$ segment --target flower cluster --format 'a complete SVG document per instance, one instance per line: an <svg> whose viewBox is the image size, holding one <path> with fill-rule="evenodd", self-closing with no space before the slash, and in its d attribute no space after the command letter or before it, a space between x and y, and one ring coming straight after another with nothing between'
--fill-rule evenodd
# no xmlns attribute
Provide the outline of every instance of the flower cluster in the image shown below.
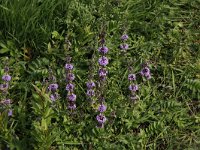
<svg viewBox="0 0 200 150"><path fill-rule="evenodd" d="M129 84L129 89L131 93L130 95L130 99L134 102L137 98L136 92L138 91L138 85L136 83L136 74L134 74L132 73L132 69L133 68L129 67L129 73L128 78L130 85Z"/></svg>
<svg viewBox="0 0 200 150"><path fill-rule="evenodd" d="M148 66L149 65L145 63L144 65L143 63L143 67L141 71L140 70L140 74L146 78L147 80L151 79L151 75L150 70Z"/></svg>
<svg viewBox="0 0 200 150"><path fill-rule="evenodd" d="M104 110L105 112L107 107L104 104L104 100L105 102L103 95L103 91L104 85L106 78L108 72L106 68L106 65L108 65L109 61L107 57L106 58L106 54L107 54L109 50L105 45L105 34L102 34L101 39L101 45L98 49L99 52L101 56L100 57L98 61L99 65L99 68L98 73L100 81L99 80L99 85L100 99L99 97L100 104L98 108L98 110L100 114L99 113L96 117L96 121L97 119L98 123L97 127L102 128L104 127L104 123L105 123L107 119L106 118L103 114Z"/></svg>
<svg viewBox="0 0 200 150"><path fill-rule="evenodd" d="M138 96L136 94L139 88L137 84L133 82L136 82L136 76L137 75L132 73L132 67L129 66L129 72L128 79L130 83L129 88L129 89L131 92L130 98L134 103L138 98ZM151 79L151 75L150 70L147 63L143 63L145 64L142 64L142 68L140 72L138 73L137 74L140 74L143 78L144 76L147 80Z"/></svg>
<svg viewBox="0 0 200 150"><path fill-rule="evenodd" d="M104 106L104 98L100 98L100 104L98 108L99 113L96 117L96 119L98 122L97 128L98 127L99 128L103 128L104 127L104 123L105 123L107 119L105 115L103 115L103 112L105 112L107 108L105 104Z"/></svg>
<svg viewBox="0 0 200 150"><path fill-rule="evenodd" d="M5 73L2 77L3 82L4 83L0 84L0 91L2 91L3 100L0 102L1 105L6 108L8 116L12 116L13 115L13 111L11 107L11 100L8 98L7 98L9 86L9 82L10 82L12 78L9 74L9 68L6 63L4 70L4 74Z"/></svg>
<svg viewBox="0 0 200 150"><path fill-rule="evenodd" d="M52 72L51 68L49 74L49 79L50 83L48 87L48 92L50 92L50 98L52 102L55 102L59 97L59 95L57 91L58 87L58 84L56 83L56 79Z"/></svg>
<svg viewBox="0 0 200 150"><path fill-rule="evenodd" d="M129 38L127 34L125 34L121 36L121 39L123 43L121 44L120 44L119 48L123 51L125 52L129 47L130 46L126 43L124 42L127 41L128 37Z"/></svg>
<svg viewBox="0 0 200 150"><path fill-rule="evenodd" d="M67 63L65 64L66 76L66 83L67 81L66 89L67 93L68 107L69 110L75 110L76 108L76 94L75 96L74 91L75 85L73 83L74 78L75 80L75 76L72 71L73 71L74 67L71 63L71 57L67 57Z"/></svg>
<svg viewBox="0 0 200 150"><path fill-rule="evenodd" d="M90 79L86 84L87 88L87 95L92 101L92 99L95 95L95 93L94 89L96 85L95 85L94 81Z"/></svg>

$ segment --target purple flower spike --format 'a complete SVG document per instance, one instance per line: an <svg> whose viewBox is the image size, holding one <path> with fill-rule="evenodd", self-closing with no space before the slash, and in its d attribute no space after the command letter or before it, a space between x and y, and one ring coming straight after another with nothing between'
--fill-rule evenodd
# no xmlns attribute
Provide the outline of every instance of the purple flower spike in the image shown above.
<svg viewBox="0 0 200 150"><path fill-rule="evenodd" d="M95 94L94 90L90 89L88 90L87 91L87 95L90 97L94 96Z"/></svg>
<svg viewBox="0 0 200 150"><path fill-rule="evenodd" d="M50 91L55 92L58 88L58 84L50 84L48 88L49 88Z"/></svg>
<svg viewBox="0 0 200 150"><path fill-rule="evenodd" d="M106 119L107 120L105 116L101 114L100 114L96 116L96 118L99 124L100 123L101 124L105 123Z"/></svg>
<svg viewBox="0 0 200 150"><path fill-rule="evenodd" d="M2 80L7 81L5 82L9 82L11 80L11 76L9 75L3 75Z"/></svg>
<svg viewBox="0 0 200 150"><path fill-rule="evenodd" d="M12 116L13 114L13 110L11 109L9 109L8 114L8 116Z"/></svg>
<svg viewBox="0 0 200 150"><path fill-rule="evenodd" d="M133 84L129 86L129 90L135 92L138 90L138 85L135 85Z"/></svg>
<svg viewBox="0 0 200 150"><path fill-rule="evenodd" d="M67 80L72 81L75 79L75 75L72 73L68 73L67 76Z"/></svg>
<svg viewBox="0 0 200 150"><path fill-rule="evenodd" d="M106 107L107 108L105 105L101 104L98 109L98 111L102 113L102 112L106 111Z"/></svg>
<svg viewBox="0 0 200 150"><path fill-rule="evenodd" d="M66 90L68 91L72 91L74 89L74 85L71 83L70 83L66 85Z"/></svg>
<svg viewBox="0 0 200 150"><path fill-rule="evenodd" d="M120 47L121 50L127 50L129 47L129 45L124 43L125 44L121 44Z"/></svg>
<svg viewBox="0 0 200 150"><path fill-rule="evenodd" d="M148 67L144 67L141 71L142 72L140 72L142 76L148 76L150 73L150 69Z"/></svg>
<svg viewBox="0 0 200 150"><path fill-rule="evenodd" d="M76 109L76 104L70 104L69 106L68 104L68 109L72 110Z"/></svg>
<svg viewBox="0 0 200 150"><path fill-rule="evenodd" d="M99 63L99 65L104 66L106 66L109 62L108 63L108 58L104 56L103 56L101 57L100 57L98 61Z"/></svg>
<svg viewBox="0 0 200 150"><path fill-rule="evenodd" d="M98 51L103 54L106 54L108 52L108 48L105 46L101 46L103 47L99 47Z"/></svg>
<svg viewBox="0 0 200 150"><path fill-rule="evenodd" d="M121 40L125 41L126 40L129 38L127 34L125 34L121 36Z"/></svg>
<svg viewBox="0 0 200 150"><path fill-rule="evenodd" d="M131 81L136 80L136 75L134 74L129 74L128 76L128 80Z"/></svg>
<svg viewBox="0 0 200 150"><path fill-rule="evenodd" d="M88 89L93 89L91 88L95 87L95 83L92 81L90 81L86 83Z"/></svg>
<svg viewBox="0 0 200 150"><path fill-rule="evenodd" d="M76 95L72 93L73 94L68 95L68 100L70 101L74 101L72 102L76 101Z"/></svg>
<svg viewBox="0 0 200 150"><path fill-rule="evenodd" d="M66 64L65 67L66 70L72 70L73 69L73 65L71 64Z"/></svg>

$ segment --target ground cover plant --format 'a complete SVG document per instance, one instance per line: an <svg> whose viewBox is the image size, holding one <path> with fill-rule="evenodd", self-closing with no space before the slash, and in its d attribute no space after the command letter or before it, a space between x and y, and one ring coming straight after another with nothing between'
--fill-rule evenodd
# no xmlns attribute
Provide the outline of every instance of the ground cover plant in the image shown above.
<svg viewBox="0 0 200 150"><path fill-rule="evenodd" d="M199 149L200 143L200 42L199 36L200 32L200 2L196 0L168 0L164 1L152 0L61 0L19 0L15 1L1 0L0 5L0 149L14 149L18 150L37 149L61 150L72 149L133 149L137 150L144 149Z"/></svg>

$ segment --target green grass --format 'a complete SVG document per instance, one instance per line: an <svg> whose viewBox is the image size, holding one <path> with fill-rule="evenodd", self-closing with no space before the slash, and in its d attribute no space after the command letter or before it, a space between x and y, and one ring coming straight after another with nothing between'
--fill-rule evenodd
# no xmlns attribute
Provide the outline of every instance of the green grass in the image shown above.
<svg viewBox="0 0 200 150"><path fill-rule="evenodd" d="M9 56L10 73L13 77L8 97L13 100L12 107L14 111L14 116L9 118L1 104L0 111L0 149L10 148L19 150L28 149L137 149L190 149L194 150L199 149L200 143L200 48L200 15L200 2L196 0L169 0L165 1L151 0L111 0L107 1L93 0L62 0L58 1L52 0L17 0L13 1L1 0L0 5L0 63L0 78L4 73L3 69L5 58ZM90 105L86 97L86 85L89 67L92 58L94 59L95 79L97 79L97 62L99 55L97 51L99 44L99 34L103 28L106 32L106 44L109 49L108 58L109 58L107 86L104 92L107 108L105 114L108 119L103 130L96 128L96 105ZM67 53L72 57L75 68L74 72L76 76L75 82L76 86L75 92L77 96L77 109L75 115L70 116L66 108L67 107L64 66ZM152 80L144 82L142 78L138 78L139 90L138 94L139 98L135 104L130 103L128 87L129 83L127 79L128 73L128 63L131 63L134 72L140 71L142 62L149 62L152 74ZM49 77L49 68L52 69L59 85L59 93L61 97L53 108L47 94L44 90L45 86L43 79ZM122 54L118 48L121 42L119 38L125 30L130 38L127 42L130 46L126 55ZM66 47L65 37L72 43L69 51ZM0 93L0 100L5 96Z"/></svg>

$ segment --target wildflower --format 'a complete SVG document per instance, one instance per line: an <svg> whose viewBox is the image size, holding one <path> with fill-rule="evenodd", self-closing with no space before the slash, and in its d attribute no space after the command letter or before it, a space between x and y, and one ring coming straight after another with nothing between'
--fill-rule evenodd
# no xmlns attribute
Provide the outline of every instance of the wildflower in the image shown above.
<svg viewBox="0 0 200 150"><path fill-rule="evenodd" d="M108 58L104 56L103 56L101 57L100 57L98 61L99 63L99 65L104 66L106 66L109 62L108 63Z"/></svg>
<svg viewBox="0 0 200 150"><path fill-rule="evenodd" d="M106 119L107 120L105 116L102 114L100 114L96 116L96 118L98 122L98 123L102 124L105 123Z"/></svg>
<svg viewBox="0 0 200 150"><path fill-rule="evenodd" d="M5 105L7 105L11 104L11 100L10 99L6 99L1 102L1 103Z"/></svg>
<svg viewBox="0 0 200 150"><path fill-rule="evenodd" d="M102 113L102 112L106 111L106 107L107 108L104 104L101 104L98 109L98 111Z"/></svg>
<svg viewBox="0 0 200 150"><path fill-rule="evenodd" d="M72 81L75 79L75 75L72 73L68 73L67 76L67 80Z"/></svg>
<svg viewBox="0 0 200 150"><path fill-rule="evenodd" d="M125 43L124 43L120 45L120 49L125 50L127 50L129 47L129 45Z"/></svg>
<svg viewBox="0 0 200 150"><path fill-rule="evenodd" d="M140 72L142 76L148 76L150 73L150 69L148 67L144 67L141 71L142 72Z"/></svg>
<svg viewBox="0 0 200 150"><path fill-rule="evenodd" d="M74 88L74 84L70 83L66 85L66 90L68 91L72 91Z"/></svg>
<svg viewBox="0 0 200 150"><path fill-rule="evenodd" d="M72 101L76 101L76 95L72 93L73 94L68 95L68 100L74 102Z"/></svg>
<svg viewBox="0 0 200 150"><path fill-rule="evenodd" d="M76 109L76 104L69 104L68 106L68 110L69 109L73 110Z"/></svg>
<svg viewBox="0 0 200 150"><path fill-rule="evenodd" d="M108 52L108 48L105 46L103 46L98 49L100 53L105 54Z"/></svg>
<svg viewBox="0 0 200 150"><path fill-rule="evenodd" d="M133 84L129 86L129 90L135 92L138 90L138 85L135 85Z"/></svg>
<svg viewBox="0 0 200 150"><path fill-rule="evenodd" d="M121 40L122 40L124 41L128 39L128 36L129 35L125 34L121 36Z"/></svg>
<svg viewBox="0 0 200 150"><path fill-rule="evenodd" d="M9 75L3 75L2 80L7 81L5 82L9 82L11 80L11 76Z"/></svg>
<svg viewBox="0 0 200 150"><path fill-rule="evenodd" d="M107 72L106 68L100 68L99 71L99 76L102 77L106 76L108 72Z"/></svg>
<svg viewBox="0 0 200 150"><path fill-rule="evenodd" d="M103 37L100 41L101 44L104 44L106 41Z"/></svg>
<svg viewBox="0 0 200 150"><path fill-rule="evenodd" d="M136 80L136 75L134 74L129 74L128 76L128 80L131 81Z"/></svg>
<svg viewBox="0 0 200 150"><path fill-rule="evenodd" d="M87 95L91 97L95 95L95 94L94 90L90 89L88 90L87 91Z"/></svg>
<svg viewBox="0 0 200 150"><path fill-rule="evenodd" d="M55 101L59 98L59 95L56 93L50 95L50 99L54 102Z"/></svg>
<svg viewBox="0 0 200 150"><path fill-rule="evenodd" d="M5 91L8 89L9 85L10 84L6 83L4 84L0 84L0 90Z"/></svg>
<svg viewBox="0 0 200 150"><path fill-rule="evenodd" d="M10 109L8 111L8 116L12 116L13 115L13 111L14 110Z"/></svg>
<svg viewBox="0 0 200 150"><path fill-rule="evenodd" d="M48 88L50 91L55 92L58 88L58 84L50 84Z"/></svg>
<svg viewBox="0 0 200 150"><path fill-rule="evenodd" d="M73 69L73 65L71 64L66 64L65 67L66 70L72 70Z"/></svg>
<svg viewBox="0 0 200 150"><path fill-rule="evenodd" d="M86 83L88 89L93 89L91 88L95 87L95 83L92 81L90 81Z"/></svg>

